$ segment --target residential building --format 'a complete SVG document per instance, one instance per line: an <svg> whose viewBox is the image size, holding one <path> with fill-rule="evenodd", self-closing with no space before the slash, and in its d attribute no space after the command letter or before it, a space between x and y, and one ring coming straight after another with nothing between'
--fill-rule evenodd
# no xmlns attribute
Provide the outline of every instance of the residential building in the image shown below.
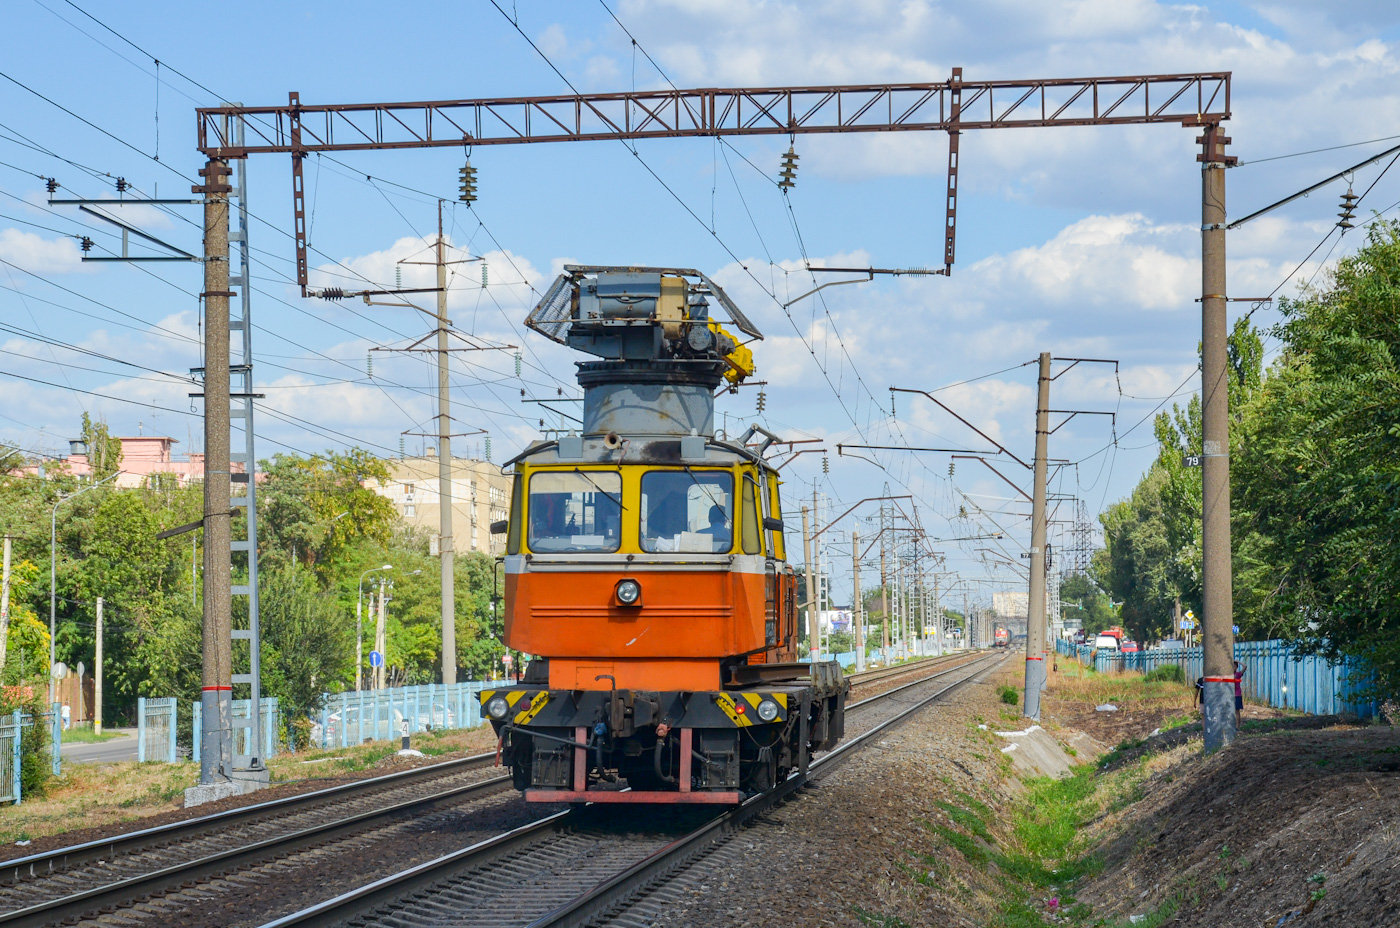
<svg viewBox="0 0 1400 928"><path fill-rule="evenodd" d="M116 437L121 446L121 474L113 481L118 488L133 489L149 484L156 475L168 474L173 476L180 486L202 481L204 474L204 454L197 452L176 455L173 449L178 440L168 436ZM78 476L89 476L93 472L87 453L71 453L59 464L66 464L69 472ZM234 473L244 472L244 464L235 461L230 467ZM28 473L38 473L39 465L30 465L22 470ZM74 447L82 447L81 443L73 442ZM259 482L265 478L259 473Z"/></svg>
<svg viewBox="0 0 1400 928"><path fill-rule="evenodd" d="M507 519L512 478L501 474L498 465L475 459L453 457L451 476L451 504L453 508L453 531L456 552L479 551L494 556L504 554L505 536L491 536L490 523ZM426 455L386 460L392 477L385 485L370 480L365 485L391 501L402 518L411 525L423 528L436 536L440 526L439 459L430 449Z"/></svg>

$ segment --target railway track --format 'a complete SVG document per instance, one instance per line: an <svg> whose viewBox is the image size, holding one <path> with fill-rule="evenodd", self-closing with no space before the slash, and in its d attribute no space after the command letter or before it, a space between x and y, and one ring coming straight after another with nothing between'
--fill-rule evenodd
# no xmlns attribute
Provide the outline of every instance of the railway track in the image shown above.
<svg viewBox="0 0 1400 928"><path fill-rule="evenodd" d="M0 927L46 925L87 917L117 923L158 919L163 909L144 902L139 913L132 903L195 887L209 897L212 881L237 875L228 887L238 891L274 862L362 845L364 835L465 805L509 788L509 777L480 778L480 769L494 762L494 755L483 754L173 823L0 863ZM583 852L587 839L573 836L574 854L593 858L590 867L575 871L584 889L618 868L600 846ZM941 667L958 658L958 654L854 675L851 682L859 686ZM621 854L634 857L647 840L640 831ZM922 677L880 695L879 699L923 682Z"/></svg>
<svg viewBox="0 0 1400 928"><path fill-rule="evenodd" d="M848 740L775 788L719 815L699 809L656 811L642 807L582 808L556 813L355 889L327 901L265 924L263 928L346 925L433 928L447 925L483 928L585 926L624 910L630 902L720 845L735 830L830 770L873 737L1000 663L1005 654L981 655L848 706L846 711L864 714L876 706L891 706L894 710L866 724L848 719Z"/></svg>
<svg viewBox="0 0 1400 928"><path fill-rule="evenodd" d="M930 668L944 665L966 657L970 654L986 653L978 649L978 651L957 651L939 656L922 658L893 666L849 674L848 679L853 689L882 682L886 680L924 671Z"/></svg>
<svg viewBox="0 0 1400 928"><path fill-rule="evenodd" d="M358 835L385 823L462 805L510 788L510 776L481 777L480 770L494 763L494 754L483 754L346 784L6 861L0 864L0 926L42 926L78 918L255 865Z"/></svg>

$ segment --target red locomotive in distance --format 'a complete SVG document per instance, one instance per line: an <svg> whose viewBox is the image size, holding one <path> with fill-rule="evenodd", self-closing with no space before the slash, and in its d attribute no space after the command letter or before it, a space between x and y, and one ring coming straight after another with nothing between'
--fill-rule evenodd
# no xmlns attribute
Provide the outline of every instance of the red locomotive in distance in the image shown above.
<svg viewBox="0 0 1400 928"><path fill-rule="evenodd" d="M1008 629L999 625L994 631L994 647L1002 648L1009 646L1010 637Z"/></svg>

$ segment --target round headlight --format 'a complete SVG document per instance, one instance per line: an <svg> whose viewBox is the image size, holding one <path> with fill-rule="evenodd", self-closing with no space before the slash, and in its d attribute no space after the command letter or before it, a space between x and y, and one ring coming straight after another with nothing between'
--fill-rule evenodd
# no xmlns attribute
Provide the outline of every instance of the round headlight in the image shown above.
<svg viewBox="0 0 1400 928"><path fill-rule="evenodd" d="M509 707L506 701L500 697L495 697L487 703L487 712L493 718L499 720L504 719L509 711Z"/></svg>
<svg viewBox="0 0 1400 928"><path fill-rule="evenodd" d="M624 579L619 582L616 588L616 594L619 602L625 605L632 605L639 601L641 594L641 587L637 581L630 579Z"/></svg>
<svg viewBox="0 0 1400 928"><path fill-rule="evenodd" d="M775 701L770 699L763 699L759 704L757 708L757 713L762 721L767 722L771 722L778 716L779 708Z"/></svg>

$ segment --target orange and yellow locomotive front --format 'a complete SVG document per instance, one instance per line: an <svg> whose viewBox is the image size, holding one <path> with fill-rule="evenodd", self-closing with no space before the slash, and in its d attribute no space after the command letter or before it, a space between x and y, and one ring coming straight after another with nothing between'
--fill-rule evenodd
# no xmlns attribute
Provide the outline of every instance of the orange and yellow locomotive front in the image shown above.
<svg viewBox="0 0 1400 928"><path fill-rule="evenodd" d="M506 564L506 639L510 647L548 659L548 685L555 689L717 690L722 686L721 662L734 656L759 654L779 644L773 620L781 599L774 562L782 560L781 533L765 528L764 518L778 519L776 476L766 481L754 465L736 460L726 466L569 465L523 466L517 478Z"/></svg>
<svg viewBox="0 0 1400 928"><path fill-rule="evenodd" d="M738 801L744 792L768 787L826 732L814 730L807 719L827 717L818 692L838 693L844 683L837 668L824 688L803 681L812 668L792 663L796 646L796 578L784 560L777 473L740 447L711 441L696 463L676 463L667 441L655 441L633 451L636 463L606 463L590 452L573 464L547 447L526 454L517 467L507 545L505 639L509 647L535 656L521 683L481 693L484 712L502 736L503 755L528 798L624 801ZM607 790L604 781L627 782L627 794Z"/></svg>

